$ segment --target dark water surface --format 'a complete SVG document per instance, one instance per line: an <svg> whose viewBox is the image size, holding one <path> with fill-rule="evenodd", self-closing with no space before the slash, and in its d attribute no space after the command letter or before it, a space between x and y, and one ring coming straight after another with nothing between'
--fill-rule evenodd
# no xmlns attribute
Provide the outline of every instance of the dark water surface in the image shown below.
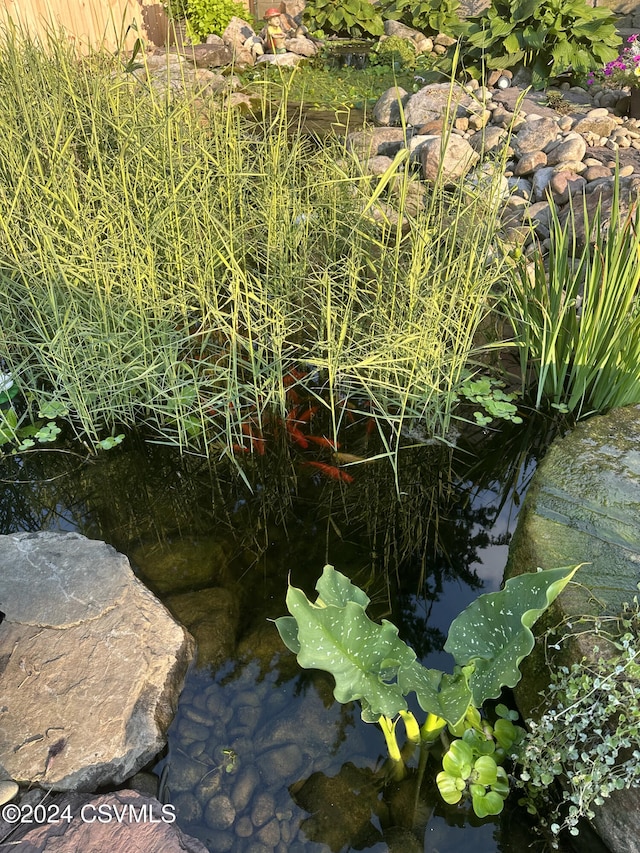
<svg viewBox="0 0 640 853"><path fill-rule="evenodd" d="M478 594L499 588L520 501L547 439L538 426L506 430L501 434L475 432L453 453L424 446L402 451L397 480L385 460L352 467L353 483L331 480L299 454L273 459L268 454L248 462L247 484L229 462L216 463L131 439L123 446L92 460L52 450L1 462L0 531L71 530L106 541L128 556L136 572L199 640L199 658L189 675L169 737L168 752L154 769L160 778L160 797L175 804L181 828L202 840L212 852L392 850L438 853L518 853L530 845L542 849L523 812L509 803L501 817L480 821L464 809L445 806L435 789L436 763L429 764L420 787L416 759L407 780L383 786L384 740L378 728L361 722L358 708L335 703L329 675L299 669L294 657L284 649L271 620L285 614L287 578L310 595L324 565L330 562L368 592L372 618L389 618L425 664L449 670L452 662L442 649L449 623Z"/></svg>

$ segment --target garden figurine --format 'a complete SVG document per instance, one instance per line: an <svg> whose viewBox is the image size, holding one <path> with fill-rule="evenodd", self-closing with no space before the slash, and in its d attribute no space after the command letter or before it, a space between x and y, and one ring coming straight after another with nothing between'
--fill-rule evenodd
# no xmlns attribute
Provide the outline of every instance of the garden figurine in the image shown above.
<svg viewBox="0 0 640 853"><path fill-rule="evenodd" d="M266 46L267 52L274 54L281 54L286 53L285 41L286 35L282 24L280 11L275 8L268 8L264 15L266 25L261 34Z"/></svg>

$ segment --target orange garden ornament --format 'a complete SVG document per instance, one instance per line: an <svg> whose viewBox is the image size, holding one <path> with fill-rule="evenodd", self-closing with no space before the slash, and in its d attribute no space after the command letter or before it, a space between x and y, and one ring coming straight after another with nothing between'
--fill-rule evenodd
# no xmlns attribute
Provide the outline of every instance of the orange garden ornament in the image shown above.
<svg viewBox="0 0 640 853"><path fill-rule="evenodd" d="M264 14L264 18L266 22L265 32L265 38L267 50L274 54L282 54L286 52L285 41L285 34L281 25L280 12L277 8L268 8Z"/></svg>

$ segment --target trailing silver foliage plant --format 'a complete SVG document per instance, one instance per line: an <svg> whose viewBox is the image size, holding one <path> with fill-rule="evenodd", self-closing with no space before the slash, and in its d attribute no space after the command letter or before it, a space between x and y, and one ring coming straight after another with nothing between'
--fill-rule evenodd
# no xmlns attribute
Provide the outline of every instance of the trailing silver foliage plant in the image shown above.
<svg viewBox="0 0 640 853"><path fill-rule="evenodd" d="M550 835L551 843L556 848L558 835L565 829L578 836L580 819L594 819L598 808L616 791L640 786L640 610L637 598L616 621L622 630L620 636L607 636L607 619L601 617L594 620L591 630L602 639L593 649L596 659L559 667L552 671L551 684L543 699L546 710L539 720L528 720L528 733L518 747L519 772L515 784L525 792L522 802Z"/></svg>

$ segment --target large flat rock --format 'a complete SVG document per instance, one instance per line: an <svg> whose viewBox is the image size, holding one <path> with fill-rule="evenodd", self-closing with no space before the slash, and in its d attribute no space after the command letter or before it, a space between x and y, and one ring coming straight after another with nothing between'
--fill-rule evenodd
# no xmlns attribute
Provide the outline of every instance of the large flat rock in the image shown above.
<svg viewBox="0 0 640 853"><path fill-rule="evenodd" d="M166 730L173 717L184 677L195 650L192 638L133 573L126 558L104 543L90 540L78 534L24 533L0 537L0 609L7 615L0 626L0 772L4 777L57 790L93 791L101 786L120 784L152 760L164 746Z"/></svg>
<svg viewBox="0 0 640 853"><path fill-rule="evenodd" d="M520 514L505 573L506 578L539 568L585 563L576 576L577 583L568 586L542 622L542 627L568 621L578 626L580 615L607 612L613 615L620 613L623 602L631 602L638 593L640 578L640 406L629 406L581 423L567 436L554 442L536 472ZM640 789L615 791L597 811L594 825L609 848L616 853L640 853ZM538 643L533 653L522 665L523 678L515 690L516 699L524 718L535 717L540 714L540 692L549 686L549 674L542 644ZM598 641L588 634L580 636L576 627L576 636L557 653L556 663L567 666L598 654L594 647Z"/></svg>
<svg viewBox="0 0 640 853"><path fill-rule="evenodd" d="M38 826L17 823L7 824L0 821L0 848L18 850L22 853L106 853L134 853L141 850L145 853L207 853L206 847L198 840L183 833L175 823L175 809L169 805L163 805L156 799L131 790L123 790L97 797L74 793L56 795L43 801L39 807L50 820Z"/></svg>

